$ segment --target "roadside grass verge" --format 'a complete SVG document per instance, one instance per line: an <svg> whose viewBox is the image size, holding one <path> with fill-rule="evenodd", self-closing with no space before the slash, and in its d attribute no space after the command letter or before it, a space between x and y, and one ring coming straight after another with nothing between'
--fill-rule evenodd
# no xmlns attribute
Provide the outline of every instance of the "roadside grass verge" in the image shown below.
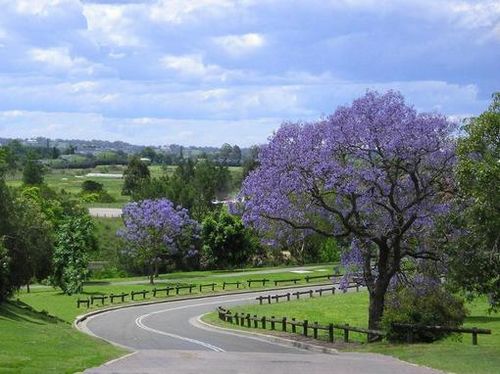
<svg viewBox="0 0 500 374"><path fill-rule="evenodd" d="M357 343L347 345L343 344L334 346L341 350L352 350L362 352L371 352L391 355L408 362L431 367L449 372L460 373L498 373L500 366L500 313L488 315L488 304L486 299L478 299L473 302L467 303L469 314L463 327L474 327L492 329L492 335L479 335L477 347L472 345L470 334L455 334L433 344L393 344L386 342L366 344L366 335L362 334L351 333L349 337ZM336 323L342 324L348 323L352 326L367 327L368 296L366 292L359 292L297 300L275 304L268 304L260 305L256 304L239 306L229 309L234 313L248 313L252 315L281 318L285 316L289 319L294 317L298 320L308 319L309 323L317 322L321 324ZM270 331L237 326L223 322L218 319L217 313L213 312L205 316L203 320L214 325L224 327L264 333ZM337 331L334 336L337 340L341 339L341 331ZM319 337L326 340L326 334L320 331ZM281 325L277 324L276 330L280 330ZM302 332L299 326L296 331Z"/></svg>
<svg viewBox="0 0 500 374"><path fill-rule="evenodd" d="M9 302L0 305L0 373L72 373L82 371L87 368L100 365L109 360L123 355L126 351L76 331L68 323L42 313L34 311L23 303Z"/></svg>

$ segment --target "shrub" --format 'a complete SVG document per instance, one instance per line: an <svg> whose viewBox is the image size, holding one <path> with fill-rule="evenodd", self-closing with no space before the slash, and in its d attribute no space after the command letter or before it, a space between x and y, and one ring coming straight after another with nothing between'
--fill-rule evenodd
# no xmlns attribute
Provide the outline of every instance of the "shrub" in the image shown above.
<svg viewBox="0 0 500 374"><path fill-rule="evenodd" d="M340 248L337 241L332 238L328 238L320 245L319 256L321 262L338 262L340 259Z"/></svg>
<svg viewBox="0 0 500 374"><path fill-rule="evenodd" d="M381 325L387 333L387 338L391 341L405 341L407 337L407 330L402 328L398 328L393 325L398 323L425 326L438 326L457 327L462 324L466 314L463 300L449 293L437 280L428 277L420 276L416 276L413 280L411 285L399 285L395 287L387 293L384 313ZM440 339L449 334L441 331L429 331L417 330L413 336L413 342L431 342Z"/></svg>
<svg viewBox="0 0 500 374"><path fill-rule="evenodd" d="M103 191L104 187L103 184L96 182L92 180L85 180L82 184L82 192L87 193L98 193L102 191Z"/></svg>

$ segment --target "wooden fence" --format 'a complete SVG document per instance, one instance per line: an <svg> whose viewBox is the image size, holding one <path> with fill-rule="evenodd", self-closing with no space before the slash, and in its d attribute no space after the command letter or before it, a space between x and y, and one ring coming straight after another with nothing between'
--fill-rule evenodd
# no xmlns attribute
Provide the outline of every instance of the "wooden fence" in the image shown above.
<svg viewBox="0 0 500 374"><path fill-rule="evenodd" d="M331 287L321 288L314 290L297 291L292 293L279 294L273 295L268 295L256 297L255 301L256 299L262 305L266 300L268 304L271 304L273 300L278 303L280 299L285 299L290 302L291 297L294 296L299 300L301 295L308 295L311 299L315 293L321 296L325 293L331 292L331 294L335 294L336 289L335 285ZM357 284L350 284L342 291L346 292L348 289L355 288L358 293L360 289L360 285L356 283Z"/></svg>
<svg viewBox="0 0 500 374"><path fill-rule="evenodd" d="M366 334L368 340L373 336L378 337L382 337L386 335L383 331L367 329L358 327L351 326L348 324L338 324L330 323L326 325L322 325L317 322L310 323L308 320L297 320L294 318L270 316L270 317L247 314L242 312L238 313L232 313L231 311L219 306L217 310L219 318L223 321L241 326L274 330L279 330L284 332L299 333L304 336L319 339L318 331L326 331L328 336L327 340L333 343L335 340L335 330L342 330L343 342L349 343L349 336L350 332L354 332Z"/></svg>
<svg viewBox="0 0 500 374"><path fill-rule="evenodd" d="M472 334L472 344L477 346L478 342L478 334L491 334L491 329L481 329L476 327L468 328L453 327L441 326L424 326L420 325L404 324L394 323L393 327L402 329L407 331L407 343L413 343L413 338L415 333L419 331L437 331L454 333L468 333Z"/></svg>
<svg viewBox="0 0 500 374"><path fill-rule="evenodd" d="M196 287L202 293L206 287L214 291L217 286L223 290L227 290L228 286L236 286L236 289L245 288L245 282L241 281L234 282L224 282L220 285L216 283L193 285L173 285L160 288L154 288L149 291L145 290L133 291L129 293L125 293L105 295L92 295L87 298L79 298L76 300L77 308L84 306L89 308L99 302L100 305L104 305L108 299L112 305L118 300L123 303L128 298L134 302L139 296L141 300L147 299L150 294L155 298L164 293L169 296L175 292L175 295L179 295L181 290L187 290L190 295ZM260 283L264 287L272 282L276 286L282 283L291 283L296 284L303 281L308 283L314 280L327 279L333 279L333 277L343 276L340 274L336 275L330 274L329 275L309 276L302 278L295 278L274 280L270 280L265 278L261 279L249 279L245 281L250 289L253 283ZM308 294L311 297L313 297L313 291L299 291L291 294L298 299L302 295ZM283 295L275 295L271 297L277 302L282 298L286 298L290 300L290 295L285 294ZM324 293L331 289L334 294L334 287L317 290L321 297L323 291ZM358 285L352 285L348 288L359 287Z"/></svg>

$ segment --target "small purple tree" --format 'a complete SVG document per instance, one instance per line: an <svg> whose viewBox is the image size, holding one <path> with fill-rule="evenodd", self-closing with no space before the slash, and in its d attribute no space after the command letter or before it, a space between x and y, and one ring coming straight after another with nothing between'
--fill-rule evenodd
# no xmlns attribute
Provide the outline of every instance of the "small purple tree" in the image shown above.
<svg viewBox="0 0 500 374"><path fill-rule="evenodd" d="M136 257L139 262L148 266L150 283L154 285L154 278L160 260L168 256L182 251L189 256L196 253L194 243L199 237L200 227L197 221L190 218L187 210L180 207L175 207L173 203L165 198L157 200L146 200L130 203L125 206L123 212L124 229L119 231L118 235L122 237L130 254Z"/></svg>
<svg viewBox="0 0 500 374"><path fill-rule="evenodd" d="M259 156L260 166L248 176L243 185L241 197L244 202L243 221L263 233L279 228L310 231L337 238L350 238L356 241L356 249L361 255L352 256L361 264L362 272L370 295L369 314L369 328L378 328L383 312L385 295L391 279L399 270L403 258L437 259L438 255L427 239L437 218L447 211L449 196L455 188L451 178L454 161L454 143L451 136L454 126L439 114L419 114L405 103L401 94L391 91L384 94L370 92L353 102L351 106L339 107L334 114L319 122L302 124L286 123L272 136L268 145L262 148Z"/></svg>

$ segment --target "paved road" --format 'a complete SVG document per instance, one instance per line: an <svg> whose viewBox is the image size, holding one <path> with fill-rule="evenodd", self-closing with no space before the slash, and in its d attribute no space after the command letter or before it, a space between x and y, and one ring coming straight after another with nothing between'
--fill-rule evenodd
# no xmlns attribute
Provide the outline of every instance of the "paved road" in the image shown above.
<svg viewBox="0 0 500 374"><path fill-rule="evenodd" d="M122 209L120 208L89 208L89 214L93 217L116 218L122 216Z"/></svg>
<svg viewBox="0 0 500 374"><path fill-rule="evenodd" d="M241 295L228 295L201 299L169 302L158 304L126 308L100 314L90 318L80 325L83 330L112 342L129 348L136 353L98 368L90 369L85 373L205 373L209 374L242 373L285 373L289 374L300 373L403 373L412 374L437 373L436 371L408 364L386 356L354 353L322 354L314 353L263 339L241 334L237 332L211 331L197 326L196 319L199 315L214 310L217 305L228 306L253 302L257 295L270 293L268 291Z"/></svg>

